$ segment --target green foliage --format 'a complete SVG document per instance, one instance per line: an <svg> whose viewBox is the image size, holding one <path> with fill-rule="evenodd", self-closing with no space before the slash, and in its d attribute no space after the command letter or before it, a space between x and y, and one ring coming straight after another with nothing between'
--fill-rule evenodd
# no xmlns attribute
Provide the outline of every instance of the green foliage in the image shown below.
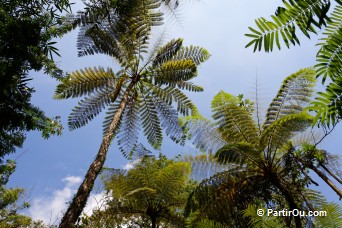
<svg viewBox="0 0 342 228"><path fill-rule="evenodd" d="M199 116L186 119L187 132L196 146L210 153L215 153L215 157L219 163L227 166L214 175L202 181L190 197L185 215L189 216L193 212L195 224L204 218L218 222L230 227L245 227L252 224L257 224L259 220L254 220L243 215L242 210L246 210L249 205L262 205L267 207L286 208L303 208L308 202L305 187L311 182L304 167L294 159L292 152L296 150L290 142L293 136L309 127L313 118L303 109L309 104L313 91L315 72L311 69L304 69L291 75L284 80L276 96L271 103L266 114L266 119L261 128L253 117L254 103L248 100L244 100L242 96L237 97L221 91L213 98L212 105L214 123ZM301 221L285 220L281 221L287 226L301 223Z"/></svg>
<svg viewBox="0 0 342 228"><path fill-rule="evenodd" d="M174 39L150 53L149 41L151 37L151 29L162 22L162 15L158 13L160 6L160 1L140 1L132 0L117 6L126 9L124 5L129 4L130 8L122 14L114 9L113 14L118 14L116 20L105 19L100 23L90 23L82 27L78 41L79 55L91 55L97 53L102 53L112 56L120 65L122 69L114 73L114 69L89 68L71 73L62 80L61 84L57 86L55 98L62 99L85 96L72 111L68 122L70 130L84 126L104 109L109 106L104 124L104 134L108 134L108 129L113 117L118 109L124 93L130 83L134 83L133 87L129 89L129 94L127 103L116 132L121 151L126 157L130 157L137 144L139 133L141 129L146 136L149 143L156 149L160 148L162 141L162 128L175 142L183 142L183 132L179 125L177 114L189 115L195 107L182 90L198 92L202 91L201 87L194 85L189 81L197 76L197 66L209 58L209 54L205 49L194 46L182 47L182 39ZM177 104L177 111L172 107ZM112 26L107 26L108 22Z"/></svg>
<svg viewBox="0 0 342 228"><path fill-rule="evenodd" d="M300 44L296 31L296 27L300 29L304 35L310 38L310 33L317 33L315 28L319 29L326 24L329 19L327 15L330 7L330 1L316 0L302 0L298 1L292 0L287 1L283 0L284 7L279 7L274 15L272 15L272 20L267 20L262 17L255 20L257 28L256 29L249 27L251 34L245 34L253 39L245 46L248 47L254 44L254 51L263 49L267 52L272 51L275 45L280 49L281 49L280 39L282 39L288 48L292 45Z"/></svg>
<svg viewBox="0 0 342 228"><path fill-rule="evenodd" d="M316 0L302 0L292 1L283 1L285 7L279 7L276 13L272 17L273 21L269 21L263 18L256 19L256 24L259 29L249 28L253 33L245 35L253 39L245 46L248 47L254 44L254 51L263 49L267 52L272 51L275 43L280 50L280 34L287 47L291 45L300 44L299 40L297 36L296 28L299 28L306 36L310 38L310 33L316 33L315 28L323 29L323 36L318 44L320 48L316 56L316 63L315 67L317 77L321 77L323 85L328 77L332 82L327 85L325 92L318 92L315 100L310 107L309 110L316 112L316 115L313 124L330 127L334 127L341 118L342 114L341 102L342 86L341 73L342 61L341 63L342 47L341 45L342 41L342 1L336 0L331 15L328 14L331 5L330 1Z"/></svg>
<svg viewBox="0 0 342 228"><path fill-rule="evenodd" d="M35 90L27 84L31 80L28 74L30 70L33 71L43 70L52 76L57 78L61 76L61 70L57 68L52 58L54 54L58 55L58 51L54 46L56 42L51 41L53 38L60 37L71 28L62 24L65 19L59 15L70 10L70 5L68 0L58 1L49 0L39 1L24 1L20 0L12 1L5 0L0 2L0 56L1 60L0 67L0 77L1 81L0 90L0 98L1 102L0 107L0 155L1 159L6 154L14 152L17 147L21 147L25 138L24 132L33 130L37 130L41 131L44 138L61 133L61 126L57 119L46 117L41 110L30 103L31 95Z"/></svg>
<svg viewBox="0 0 342 228"><path fill-rule="evenodd" d="M182 207L186 202L187 195L193 187L189 181L190 167L187 162L176 162L169 160L164 156L160 156L158 159L149 157L142 157L140 163L126 173L120 172L114 172L105 182L106 189L110 197L107 202L107 208L103 211L95 211L94 215L86 219L88 224L92 226L97 222L102 221L101 226L109 226L115 224L115 227L120 227L125 224L138 225L141 227L150 227L153 219L157 224L162 224L168 227L182 227L183 222L182 213Z"/></svg>

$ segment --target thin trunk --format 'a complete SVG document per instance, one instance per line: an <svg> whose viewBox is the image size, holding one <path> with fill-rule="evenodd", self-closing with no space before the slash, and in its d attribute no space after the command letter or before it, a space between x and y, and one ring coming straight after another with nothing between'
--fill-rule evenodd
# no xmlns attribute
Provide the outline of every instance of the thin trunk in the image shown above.
<svg viewBox="0 0 342 228"><path fill-rule="evenodd" d="M329 170L325 165L321 165L322 168L330 175L341 184L342 184L342 180Z"/></svg>
<svg viewBox="0 0 342 228"><path fill-rule="evenodd" d="M152 216L151 218L152 222L152 228L156 228L157 227L156 224L156 217Z"/></svg>
<svg viewBox="0 0 342 228"><path fill-rule="evenodd" d="M321 178L336 192L341 199L342 197L342 192L328 177L321 171L316 167L314 165L310 164L309 163L307 167L314 171L317 175Z"/></svg>
<svg viewBox="0 0 342 228"><path fill-rule="evenodd" d="M59 228L68 228L73 227L77 220L81 214L86 204L88 198L93 187L95 180L102 168L105 161L108 150L111 142L114 136L114 132L117 127L128 100L128 96L137 80L132 80L132 81L127 88L124 94L118 109L114 116L107 132L103 139L97 155L95 159L90 166L85 177L83 182L78 189L77 193L74 197L72 202L69 206L63 217L59 226Z"/></svg>
<svg viewBox="0 0 342 228"><path fill-rule="evenodd" d="M287 188L283 186L279 177L278 176L274 176L273 183L280 191L283 195L288 203L291 211L295 209L300 209L297 205L294 198L293 198L292 194ZM295 224L296 228L302 228L302 225L301 220L299 216L293 216L295 221ZM289 226L290 226L290 224L286 224Z"/></svg>

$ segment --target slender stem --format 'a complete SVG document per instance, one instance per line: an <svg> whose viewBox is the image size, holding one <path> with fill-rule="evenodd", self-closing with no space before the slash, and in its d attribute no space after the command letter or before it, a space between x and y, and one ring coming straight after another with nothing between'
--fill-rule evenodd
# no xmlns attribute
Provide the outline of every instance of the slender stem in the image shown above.
<svg viewBox="0 0 342 228"><path fill-rule="evenodd" d="M90 166L85 177L76 194L64 215L58 228L68 228L73 227L80 215L81 215L82 211L86 204L88 198L93 187L95 180L102 168L105 161L108 150L111 142L114 136L114 133L118 125L124 110L128 101L128 97L133 87L137 83L138 78L134 78L131 82L124 93L121 101L119 105L118 109L113 118L108 130L106 134L103 138L100 148L95 159Z"/></svg>

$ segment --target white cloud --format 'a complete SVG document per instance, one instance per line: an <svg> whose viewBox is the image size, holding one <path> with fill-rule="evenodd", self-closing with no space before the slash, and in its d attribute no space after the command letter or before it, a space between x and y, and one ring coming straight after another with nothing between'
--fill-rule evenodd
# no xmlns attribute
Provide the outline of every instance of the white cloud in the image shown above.
<svg viewBox="0 0 342 228"><path fill-rule="evenodd" d="M123 167L124 170L129 170L133 168L138 164L140 163L141 159L136 159L138 160L135 160L131 162L126 163Z"/></svg>
<svg viewBox="0 0 342 228"><path fill-rule="evenodd" d="M73 196L76 192L79 185L82 181L82 177L78 176L68 176L62 179L63 183L65 181L64 188L52 191L51 196L43 196L34 198L31 203L31 206L28 210L28 214L35 220L41 220L47 225L58 224L62 216L68 205L67 202L71 201ZM84 211L89 217L92 213L93 209L105 209L105 202L104 200L106 196L105 192L95 194L91 194L89 198L86 206Z"/></svg>

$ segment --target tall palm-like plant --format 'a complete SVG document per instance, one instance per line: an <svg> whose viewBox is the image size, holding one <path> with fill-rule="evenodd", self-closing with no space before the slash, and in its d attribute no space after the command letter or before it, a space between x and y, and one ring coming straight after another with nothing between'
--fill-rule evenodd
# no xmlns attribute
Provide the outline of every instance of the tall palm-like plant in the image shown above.
<svg viewBox="0 0 342 228"><path fill-rule="evenodd" d="M96 158L90 166L83 182L61 221L60 227L67 227L75 223L85 205L96 178L103 167L108 149L113 138L117 136L120 149L125 156L129 156L136 148L139 130L142 129L149 143L155 148L159 148L162 141L162 127L175 142L180 142L184 136L178 123L177 112L185 115L190 114L194 106L182 91L183 89L197 92L202 91L201 87L192 84L189 80L197 76L197 66L208 59L209 55L205 49L193 46L187 47L182 47L182 39L175 39L162 46L158 43L153 47L149 44L152 26L162 24L162 13L158 12L161 2L152 0L129 0L121 3L131 7L122 7L127 10L117 15L116 20L108 21L108 23L96 24L86 29L84 42L80 47L83 54L103 53L113 57L121 67L116 73L113 69L95 68L89 68L69 74L56 89L55 98L60 99L86 96L73 110L69 118L69 128L74 129L84 126L97 115L107 106L109 106L104 123L104 136ZM172 104L177 104L177 111L173 108Z"/></svg>
<svg viewBox="0 0 342 228"><path fill-rule="evenodd" d="M223 222L230 226L245 227L248 223L244 224L242 214L237 212L248 207L248 205L262 202L270 207L294 209L300 209L311 206L304 187L311 181L305 170L300 170L291 154L296 148L291 144L291 139L296 133L301 132L310 126L313 118L303 110L310 100L315 82L315 71L311 69L304 69L284 79L280 89L267 110L266 119L262 126L258 114L253 118L254 105L247 100L229 94L222 91L215 96L212 102L213 118L215 122L196 117L191 118L187 124L188 132L196 145L204 150L214 153L219 162L230 165L227 170L218 173L202 182L194 194L197 203L189 204L190 208L198 208L211 219ZM294 217L296 227L302 227L302 222L299 217ZM288 227L293 222L291 218L286 218Z"/></svg>

